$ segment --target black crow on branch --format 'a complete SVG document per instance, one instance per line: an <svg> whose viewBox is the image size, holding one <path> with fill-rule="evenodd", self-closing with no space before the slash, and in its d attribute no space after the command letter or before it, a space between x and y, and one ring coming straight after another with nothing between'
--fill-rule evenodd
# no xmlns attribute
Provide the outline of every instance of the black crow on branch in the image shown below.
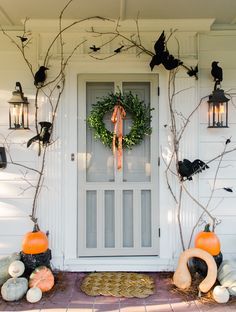
<svg viewBox="0 0 236 312"><path fill-rule="evenodd" d="M202 170L208 169L209 167L208 165L201 160L199 159L197 159L192 162L191 161L187 159L183 159L183 161L179 161L178 164L179 168L178 171L183 181L185 177L188 180L192 180L192 175L202 172Z"/></svg>
<svg viewBox="0 0 236 312"><path fill-rule="evenodd" d="M28 40L28 38L23 36L17 36L21 41L22 43Z"/></svg>
<svg viewBox="0 0 236 312"><path fill-rule="evenodd" d="M183 62L178 59L177 59L172 55L169 52L166 47L166 44L164 30L154 45L154 47L155 55L153 56L151 61L149 65L152 71L154 67L156 65L164 64L163 65L167 70L171 70L183 64Z"/></svg>
<svg viewBox="0 0 236 312"><path fill-rule="evenodd" d="M121 51L124 47L123 45L113 51L116 53L120 53Z"/></svg>
<svg viewBox="0 0 236 312"><path fill-rule="evenodd" d="M44 66L40 66L39 70L35 73L34 80L34 82L35 86L39 87L43 86L44 83L46 79L46 70L48 70L48 68Z"/></svg>
<svg viewBox="0 0 236 312"><path fill-rule="evenodd" d="M95 47L97 46L93 45L89 48L93 51L96 52L100 50L100 47Z"/></svg>
<svg viewBox="0 0 236 312"><path fill-rule="evenodd" d="M33 142L40 141L44 145L48 143L49 143L50 138L51 134L52 124L51 122L43 121L44 122L39 122L39 124L41 128L39 134L31 138L27 143L27 147L29 147Z"/></svg>

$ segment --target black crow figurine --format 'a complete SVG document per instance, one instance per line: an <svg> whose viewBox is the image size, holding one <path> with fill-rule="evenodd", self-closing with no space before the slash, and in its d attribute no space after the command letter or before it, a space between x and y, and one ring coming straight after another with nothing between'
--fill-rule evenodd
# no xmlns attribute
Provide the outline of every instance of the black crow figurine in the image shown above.
<svg viewBox="0 0 236 312"><path fill-rule="evenodd" d="M28 38L23 36L17 36L21 41L22 43L28 40Z"/></svg>
<svg viewBox="0 0 236 312"><path fill-rule="evenodd" d="M29 147L33 142L40 141L44 145L48 143L49 143L51 133L52 123L45 121L41 122L39 122L39 124L41 128L39 134L31 138L27 143L27 147Z"/></svg>
<svg viewBox="0 0 236 312"><path fill-rule="evenodd" d="M198 74L198 65L196 65L193 69L192 65L187 71L187 75L188 73L189 77L195 76L196 79L198 79L197 72Z"/></svg>
<svg viewBox="0 0 236 312"><path fill-rule="evenodd" d="M192 162L191 161L187 159L183 159L183 161L179 161L178 164L179 168L178 171L183 181L185 177L188 180L192 180L192 175L197 174L195 173L203 172L201 171L209 168L209 166L208 165L199 159L197 159Z"/></svg>
<svg viewBox="0 0 236 312"><path fill-rule="evenodd" d="M39 87L43 86L44 83L46 79L46 70L48 70L48 68L44 66L40 66L39 70L35 73L34 80L34 82L35 86Z"/></svg>
<svg viewBox="0 0 236 312"><path fill-rule="evenodd" d="M93 51L96 52L100 50L100 47L95 47L97 46L93 45L89 48Z"/></svg>
<svg viewBox="0 0 236 312"><path fill-rule="evenodd" d="M149 65L152 71L154 67L156 65L164 64L163 65L167 70L171 70L183 64L183 62L178 59L177 59L172 55L169 52L166 47L165 36L164 30L156 42L154 46L155 55L153 56L151 61Z"/></svg>
<svg viewBox="0 0 236 312"><path fill-rule="evenodd" d="M121 51L124 47L123 45L113 51L116 53L120 53Z"/></svg>
<svg viewBox="0 0 236 312"><path fill-rule="evenodd" d="M213 61L211 65L212 67L211 71L211 75L213 76L215 83L215 88L213 89L216 89L217 85L220 84L220 83L223 79L223 72L222 68L218 66L218 63L220 62L214 61Z"/></svg>

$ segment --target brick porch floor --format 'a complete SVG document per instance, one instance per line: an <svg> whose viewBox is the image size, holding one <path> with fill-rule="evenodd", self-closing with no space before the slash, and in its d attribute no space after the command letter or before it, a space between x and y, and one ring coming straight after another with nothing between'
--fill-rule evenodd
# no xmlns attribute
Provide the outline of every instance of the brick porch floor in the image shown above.
<svg viewBox="0 0 236 312"><path fill-rule="evenodd" d="M25 299L23 299L18 302L7 303L1 300L0 301L0 311L24 311L47 312L121 312L182 312L186 311L190 312L209 311L219 312L236 311L236 302L230 302L227 304L204 304L197 300L185 302L179 295L170 291L171 275L164 273L149 273L154 277L156 284L156 290L154 294L145 299L103 297L105 296L91 297L86 295L80 291L80 285L81 281L85 275L84 273L71 273L70 272L58 274L58 281L53 291L43 295L43 297L40 302L33 304L27 303Z"/></svg>

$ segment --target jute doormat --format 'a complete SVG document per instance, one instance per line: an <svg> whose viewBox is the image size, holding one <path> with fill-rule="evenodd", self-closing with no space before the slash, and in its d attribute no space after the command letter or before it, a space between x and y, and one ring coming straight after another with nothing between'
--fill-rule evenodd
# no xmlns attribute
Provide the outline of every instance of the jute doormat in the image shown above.
<svg viewBox="0 0 236 312"><path fill-rule="evenodd" d="M155 288L155 284L153 278L145 274L137 273L115 272L100 272L96 273L92 273L85 277L81 285L81 290L85 293L90 296L99 296L97 295L120 297L125 297L130 298L134 297L141 298L145 298L154 293Z"/></svg>

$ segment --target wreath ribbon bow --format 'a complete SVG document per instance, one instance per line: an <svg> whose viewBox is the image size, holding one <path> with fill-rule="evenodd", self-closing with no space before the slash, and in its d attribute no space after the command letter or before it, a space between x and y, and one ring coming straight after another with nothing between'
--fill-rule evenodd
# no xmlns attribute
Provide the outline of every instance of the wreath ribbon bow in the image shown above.
<svg viewBox="0 0 236 312"><path fill-rule="evenodd" d="M113 153L114 157L117 157L117 168L119 171L122 167L122 150L123 130L123 119L125 118L126 114L124 107L121 104L120 100L119 99L114 107L113 113L111 119L114 125L113 138L112 145ZM118 139L118 145L116 148L116 139Z"/></svg>

